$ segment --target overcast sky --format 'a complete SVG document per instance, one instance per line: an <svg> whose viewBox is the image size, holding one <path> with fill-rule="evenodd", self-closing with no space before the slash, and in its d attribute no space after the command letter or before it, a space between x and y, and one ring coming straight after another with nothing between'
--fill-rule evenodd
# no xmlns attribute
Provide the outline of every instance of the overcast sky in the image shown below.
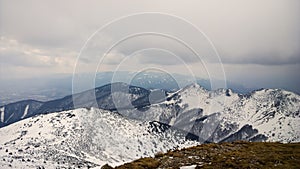
<svg viewBox="0 0 300 169"><path fill-rule="evenodd" d="M93 1L56 1L52 0L46 1L28 1L0 0L0 80L6 80L18 78L27 78L57 73L73 73L77 57L82 48L87 41L95 31L117 18L144 12L157 12L184 19L187 23L180 19L168 22L162 17L153 16L149 18L142 16L136 19L122 20L107 28L106 32L91 40L98 45L94 49L104 52L102 44L108 44L124 38L124 32L133 32L137 33L141 30L149 30L145 27L165 33L169 31L187 42L194 43L189 45L201 49L200 55L207 56L211 55L212 46L208 45L210 41L219 53L221 61L209 57L205 59L205 67L201 59L195 60L192 53L175 40L161 36L153 35L146 35L132 38L122 42L107 54L97 71L113 71L117 69L135 71L146 66L156 67L169 72L186 73L185 68L190 67L195 75L207 78L207 70L211 75L214 70L224 68L226 79L243 85L247 87L284 88L290 90L300 92L300 0L294 0L238 0L176 1L172 0L168 1L128 1L103 0ZM83 63L79 71L96 71L90 67L98 65L99 57L95 60L83 57L78 61ZM186 27L190 23L197 27L202 33L198 34ZM93 51L89 57L97 52Z"/></svg>

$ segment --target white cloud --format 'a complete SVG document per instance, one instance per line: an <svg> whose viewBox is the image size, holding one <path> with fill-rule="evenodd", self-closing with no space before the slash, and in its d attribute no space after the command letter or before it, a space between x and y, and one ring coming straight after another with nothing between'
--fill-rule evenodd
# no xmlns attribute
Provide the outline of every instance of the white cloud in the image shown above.
<svg viewBox="0 0 300 169"><path fill-rule="evenodd" d="M2 36L0 39L0 46L1 46L0 50L1 72L1 78L24 77L24 73L26 76L37 75L43 75L43 74L67 72L72 73L75 61L76 53L65 50L56 49L48 50L35 48L26 44L23 44L14 39L10 39Z"/></svg>
<svg viewBox="0 0 300 169"><path fill-rule="evenodd" d="M111 52L107 54L106 53L104 58L102 64L115 65L119 64L125 57L124 54L117 52Z"/></svg>

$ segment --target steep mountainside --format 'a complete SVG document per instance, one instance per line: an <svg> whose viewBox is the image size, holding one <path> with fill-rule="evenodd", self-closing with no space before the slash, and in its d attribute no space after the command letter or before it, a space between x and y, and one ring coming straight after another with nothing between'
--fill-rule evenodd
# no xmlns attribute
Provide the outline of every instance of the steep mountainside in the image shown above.
<svg viewBox="0 0 300 169"><path fill-rule="evenodd" d="M193 84L174 93L170 93L164 102L128 111L129 110L118 111L125 116L136 119L152 121L159 121L173 126L197 135L200 142L218 142L239 140L260 141L266 140L270 141L291 142L300 142L300 96L291 92L278 89L264 89L253 92L247 95L242 95L234 93L229 89L221 89L214 91L209 91L196 84Z"/></svg>
<svg viewBox="0 0 300 169"><path fill-rule="evenodd" d="M22 101L14 103L13 103L0 107L0 127L2 127L12 123L15 122L19 121L27 117L33 116L37 113L34 113L45 103L41 102L32 100L24 100L26 101Z"/></svg>
<svg viewBox="0 0 300 169"><path fill-rule="evenodd" d="M14 168L36 168L39 166L47 168L66 167L94 167L102 165L106 163L113 165L121 164L141 157L152 156L156 153L160 152L164 152L171 149L189 146L199 144L196 142L190 141L185 138L188 134L183 131L171 129L166 125L156 122L143 122L127 119L115 113L99 109L91 108L93 109L79 109L44 115L41 115L26 119L6 127L0 129L1 140L0 141L0 168L7 168L11 166Z"/></svg>
<svg viewBox="0 0 300 169"><path fill-rule="evenodd" d="M35 115L61 111L71 110L75 108L82 108L97 107L101 109L110 110L114 110L116 109L115 105L113 101L113 94L118 94L118 99L127 101L129 102L120 102L123 104L118 104L118 108L128 109L132 109L135 107L140 107L150 105L148 97L150 93L148 90L138 87L128 85L124 83L113 83L115 84L110 84L97 88L94 90L89 90L78 94L67 96L63 98L46 102L42 102L31 100L27 100L19 102L13 103L0 107L1 118L0 123L0 127L2 127L21 120ZM74 103L73 98L75 99L76 107L74 107ZM95 95L96 101L92 99Z"/></svg>

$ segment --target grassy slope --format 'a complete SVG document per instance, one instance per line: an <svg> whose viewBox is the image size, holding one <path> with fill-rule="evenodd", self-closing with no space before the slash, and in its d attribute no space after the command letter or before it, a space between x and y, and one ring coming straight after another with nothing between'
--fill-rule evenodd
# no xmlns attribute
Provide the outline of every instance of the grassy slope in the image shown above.
<svg viewBox="0 0 300 169"><path fill-rule="evenodd" d="M283 144L279 143L267 143L233 142L235 143L205 144L185 149L172 151L162 154L158 154L153 158L143 158L123 165L115 168L122 169L156 168L179 168L180 166L197 165L197 168L300 168L300 143Z"/></svg>

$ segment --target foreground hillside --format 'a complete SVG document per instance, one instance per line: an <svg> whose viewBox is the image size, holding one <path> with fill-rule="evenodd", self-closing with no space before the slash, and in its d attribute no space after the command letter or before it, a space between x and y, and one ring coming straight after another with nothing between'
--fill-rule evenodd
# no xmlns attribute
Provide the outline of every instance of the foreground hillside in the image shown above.
<svg viewBox="0 0 300 169"><path fill-rule="evenodd" d="M279 143L255 142L232 142L234 143L204 144L189 148L174 151L170 151L167 153L156 154L154 158L143 158L123 165L115 168L120 169L157 168L300 168L300 143L293 143L285 144ZM101 168L110 168L108 165Z"/></svg>
<svg viewBox="0 0 300 169"><path fill-rule="evenodd" d="M0 129L0 169L9 168L60 168L89 168L102 166L107 163L113 166L123 164L142 157L154 156L158 152L162 152L179 147L183 147L197 145L197 142L187 140L185 136L189 134L183 131L172 129L165 130L169 127L158 122L142 122L125 118L118 114L108 111L95 108L89 109L79 109L42 115L26 119Z"/></svg>

